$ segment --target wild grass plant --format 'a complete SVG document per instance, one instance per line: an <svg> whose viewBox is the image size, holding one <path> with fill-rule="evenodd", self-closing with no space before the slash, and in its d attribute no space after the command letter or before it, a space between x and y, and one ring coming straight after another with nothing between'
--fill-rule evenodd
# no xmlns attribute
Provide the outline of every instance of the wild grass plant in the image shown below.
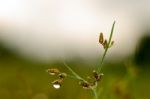
<svg viewBox="0 0 150 99"><path fill-rule="evenodd" d="M0 48L0 99L95 99L96 97L99 99L150 99L150 85L149 87L150 80L149 78L150 74L149 69L149 65L140 65L135 63L133 54L125 58L114 61L106 61L105 58L107 56L109 49L104 48L105 55L103 54L100 59L96 58L94 60L84 61L79 57L71 59L71 58L66 61L63 65L59 60L48 63L43 63L30 61L16 54L11 54L11 50L9 51L4 48ZM106 42L102 33L100 33L99 41L100 43L100 47L105 47L102 45L105 45L104 41ZM50 74L55 76L51 76L44 70L48 69ZM98 62L98 66L93 67L93 64ZM65 64L68 69L64 68L64 64ZM90 64L90 68L86 66ZM50 84L47 83L50 81ZM103 73L105 74L103 77ZM89 62L92 61L92 63ZM97 85L94 84L97 83ZM64 72L61 71L66 71Z"/></svg>
<svg viewBox="0 0 150 99"><path fill-rule="evenodd" d="M99 38L99 44L103 47L104 51L103 55L102 56L100 61L100 65L94 69L92 75L89 75L86 79L81 76L78 74L64 62L63 63L66 68L71 72L71 75L60 71L58 68L53 68L47 69L47 71L50 75L55 76L59 77L56 80L52 81L52 84L55 89L57 89L61 88L61 86L66 78L67 77L71 79L76 80L78 81L80 86L84 89L91 90L93 93L93 99L100 99L99 96L100 90L99 86L101 81L104 74L102 73L102 69L104 61L105 58L108 51L112 46L114 43L114 41L112 41L112 37L114 32L115 22L114 20L111 30L110 35L108 41L105 37L104 39L104 34L102 33L100 33Z"/></svg>

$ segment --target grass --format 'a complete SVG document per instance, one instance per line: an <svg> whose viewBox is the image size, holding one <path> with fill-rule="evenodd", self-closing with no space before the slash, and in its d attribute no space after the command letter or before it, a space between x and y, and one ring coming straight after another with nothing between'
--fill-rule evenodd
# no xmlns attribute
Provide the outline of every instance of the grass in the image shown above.
<svg viewBox="0 0 150 99"><path fill-rule="evenodd" d="M53 63L49 64L35 64L23 62L20 62L20 60L16 60L10 59L11 62L1 61L0 62L0 99L63 99L91 99L92 93L91 91L85 90L80 87L82 86L78 86L78 82L68 79L67 78L63 85L59 90L54 89L51 85L49 85L50 82L56 78L49 77L49 76L45 71L45 69L52 66L56 67L57 66L62 70L66 71L66 68L63 68L63 63L62 65L58 62ZM142 69L140 73L133 79L129 78L131 77L123 63L116 63L114 64L106 63L105 68L103 68L103 71L105 75L100 85L99 84L100 90L100 99L145 99L149 99L150 95L149 94L150 89L149 82L149 71L147 70ZM88 69L85 65L82 65L81 69L85 71L81 73L86 75L86 71L90 70L90 66ZM76 71L78 71L78 66L76 67L71 67ZM126 96L124 95L128 95L132 98L123 98ZM69 61L70 65L74 65L75 64L70 62ZM92 66L91 69L93 68Z"/></svg>
<svg viewBox="0 0 150 99"><path fill-rule="evenodd" d="M55 76L59 77L58 78L52 82L53 87L56 89L60 89L60 88L66 77L72 78L77 80L78 81L80 86L84 89L91 89L89 90L93 91L94 99L99 99L99 94L100 94L99 92L100 88L98 87L103 75L103 73L101 73L101 71L104 60L109 48L112 47L112 46L114 42L113 40L112 42L112 38L114 30L115 25L115 21L114 20L111 30L109 40L105 39L103 35L103 33L100 33L99 39L99 43L104 49L104 53L102 57L100 62L100 66L93 70L93 74L87 77L88 79L83 78L77 73L69 66L64 62L64 66L71 72L71 75L60 71L59 69L55 68L49 68L47 71L50 75Z"/></svg>
<svg viewBox="0 0 150 99"><path fill-rule="evenodd" d="M140 69L131 62L129 63L128 61L125 65L123 62L117 62L113 64L108 63L104 64L103 63L108 50L110 47L112 43L112 37L115 23L114 21L111 31L108 43L101 32L99 41L100 43L104 48L104 53L102 57L100 62L100 66L98 67L97 68L96 72L92 73L92 70L95 70L95 67L88 67L88 68L83 64L79 64L83 67L79 66L73 67L78 61L74 60L74 62L69 62L69 67L65 62L64 64L57 61L57 62L47 64L33 63L29 62L13 56L14 55L10 56L1 57L0 60L0 99L63 99L92 99L92 95L95 99L149 99L150 97L149 93L148 92L150 91L149 84L149 75L148 77L149 73L150 72L145 69ZM61 75L53 77L50 76L44 71L48 68L59 68L60 71L64 71L62 73L56 70L58 74L62 74ZM56 79L62 82L56 82L52 84L61 83L64 81L60 89L54 89L52 86L51 82L55 80ZM90 75L89 74L89 73L96 75L96 78L94 75L94 86L92 85L93 81L91 82L84 78ZM101 79L97 78L97 74L100 78L99 74L103 71L101 71L103 65L106 65L103 68L104 77ZM64 72L68 74L65 76ZM83 90L85 89L90 89L88 90ZM80 81L80 85L79 87L79 83ZM98 81L101 80L100 82Z"/></svg>

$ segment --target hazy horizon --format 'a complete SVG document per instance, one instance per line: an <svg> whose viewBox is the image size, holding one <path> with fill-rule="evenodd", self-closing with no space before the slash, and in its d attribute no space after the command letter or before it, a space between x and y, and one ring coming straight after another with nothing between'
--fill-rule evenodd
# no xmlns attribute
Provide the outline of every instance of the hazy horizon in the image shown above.
<svg viewBox="0 0 150 99"><path fill-rule="evenodd" d="M113 39L115 43L109 55L110 56L114 55L120 57L124 57L132 53L135 49L137 43L142 34L144 30L148 29L150 26L150 15L147 13L150 13L149 0L139 1L134 1L126 0L128 1L100 0L54 0L35 0L37 1L31 0L5 0L0 2L0 41L4 43L11 48L16 50L19 53L28 57L32 57L40 59L53 59L61 57L69 57L73 56L78 55L84 58L97 56L102 52L102 48L98 43L98 37L100 32L103 32L106 37L108 38L110 32L111 26L115 19L116 23Z"/></svg>

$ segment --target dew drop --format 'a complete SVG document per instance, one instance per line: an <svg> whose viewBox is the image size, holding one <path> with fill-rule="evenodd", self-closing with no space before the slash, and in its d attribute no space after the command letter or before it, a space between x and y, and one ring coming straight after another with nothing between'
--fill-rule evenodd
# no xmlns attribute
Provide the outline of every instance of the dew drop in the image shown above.
<svg viewBox="0 0 150 99"><path fill-rule="evenodd" d="M53 84L53 87L56 89L58 89L62 86L59 84Z"/></svg>
<svg viewBox="0 0 150 99"><path fill-rule="evenodd" d="M49 74L53 76L54 75L56 74L54 73L50 73L49 71Z"/></svg>

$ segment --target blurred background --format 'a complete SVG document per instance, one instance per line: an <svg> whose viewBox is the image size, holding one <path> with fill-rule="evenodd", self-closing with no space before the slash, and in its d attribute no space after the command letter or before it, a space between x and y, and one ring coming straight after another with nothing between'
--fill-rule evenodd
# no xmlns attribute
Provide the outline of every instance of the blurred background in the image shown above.
<svg viewBox="0 0 150 99"><path fill-rule="evenodd" d="M104 51L102 47L98 42L99 33L103 31L105 38L108 38L110 33L111 27L113 22L116 21L113 39L115 42L112 48L108 52L102 70L104 77L100 85L100 99L149 99L150 97L149 90L150 92L149 78L150 74L149 70L150 62L150 6L149 8L150 0L144 0L140 1L134 0L125 0L127 1L119 0L0 0L0 99L92 99L92 92L81 88L75 80L66 79L59 91L54 89L50 83L56 78L52 77L45 71L49 68L57 68L64 72L70 73L64 66L62 61L64 61L78 73L85 77L91 73L94 68L98 66L102 55Z"/></svg>

